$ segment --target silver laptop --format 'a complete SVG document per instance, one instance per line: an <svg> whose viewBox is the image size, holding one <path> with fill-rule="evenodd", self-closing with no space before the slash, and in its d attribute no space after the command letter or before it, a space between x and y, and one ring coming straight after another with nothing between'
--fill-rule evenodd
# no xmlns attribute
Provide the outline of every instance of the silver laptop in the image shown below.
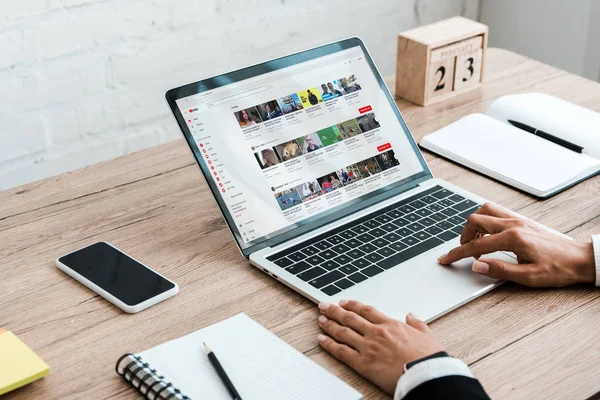
<svg viewBox="0 0 600 400"><path fill-rule="evenodd" d="M242 253L255 267L315 302L354 299L373 306L400 320L411 310L428 322L492 289L500 283L473 273L471 269L472 260L464 260L449 267L437 265L437 258L459 244L459 237L467 217L484 203L485 199L444 181L433 177L380 74L361 40L350 38L175 88L165 93L168 103ZM508 254L495 254L499 258L516 263Z"/></svg>

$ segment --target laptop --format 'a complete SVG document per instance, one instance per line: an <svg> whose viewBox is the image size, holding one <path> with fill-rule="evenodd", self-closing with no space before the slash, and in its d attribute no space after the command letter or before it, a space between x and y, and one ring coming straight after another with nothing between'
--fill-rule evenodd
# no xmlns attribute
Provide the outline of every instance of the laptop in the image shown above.
<svg viewBox="0 0 600 400"><path fill-rule="evenodd" d="M485 199L433 176L363 42L357 38L349 38L172 89L166 93L166 99L242 254L252 265L314 302L354 299L378 308L389 316L403 320L410 310L428 322L496 287L501 283L471 272L472 258L444 267L436 262L437 258L459 244L459 238L467 217L485 203ZM509 254L499 253L493 257L516 263Z"/></svg>

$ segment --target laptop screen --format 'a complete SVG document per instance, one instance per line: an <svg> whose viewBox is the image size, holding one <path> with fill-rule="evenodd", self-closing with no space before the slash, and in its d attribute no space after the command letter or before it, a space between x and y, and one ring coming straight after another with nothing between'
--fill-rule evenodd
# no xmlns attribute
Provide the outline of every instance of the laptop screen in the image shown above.
<svg viewBox="0 0 600 400"><path fill-rule="evenodd" d="M380 78L361 46L355 46L234 82L222 75L224 85L177 99L177 107L186 125L182 127L198 160L241 248L244 249L347 207L356 207L363 201L385 190L406 182L426 169L410 135L381 83Z"/></svg>

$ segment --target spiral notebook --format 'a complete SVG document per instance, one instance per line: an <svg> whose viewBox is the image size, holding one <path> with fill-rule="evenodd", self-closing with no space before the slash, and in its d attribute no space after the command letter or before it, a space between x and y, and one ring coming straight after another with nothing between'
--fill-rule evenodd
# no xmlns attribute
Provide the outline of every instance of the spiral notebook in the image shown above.
<svg viewBox="0 0 600 400"><path fill-rule="evenodd" d="M147 399L227 399L231 398L205 354L201 343L206 342L214 352L243 400L255 399L361 399L361 394L270 332L245 314L241 313L228 319L137 354L125 354L117 361L116 372Z"/></svg>

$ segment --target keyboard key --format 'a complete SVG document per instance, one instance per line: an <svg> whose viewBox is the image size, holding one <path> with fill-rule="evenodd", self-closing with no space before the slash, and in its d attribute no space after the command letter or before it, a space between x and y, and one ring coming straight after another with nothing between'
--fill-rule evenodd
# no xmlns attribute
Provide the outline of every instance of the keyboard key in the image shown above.
<svg viewBox="0 0 600 400"><path fill-rule="evenodd" d="M320 290L330 296L332 296L340 292L342 290L334 285L330 285Z"/></svg>
<svg viewBox="0 0 600 400"><path fill-rule="evenodd" d="M351 280L356 283L359 283L369 278L359 272L357 272L347 277Z"/></svg>
<svg viewBox="0 0 600 400"><path fill-rule="evenodd" d="M427 240L396 254L377 263L378 266L384 269L388 269L393 267L401 263L419 255L438 246L444 242L439 239L434 237Z"/></svg>
<svg viewBox="0 0 600 400"><path fill-rule="evenodd" d="M388 232L380 228L377 228L370 231L369 230L369 234L376 236L374 237L379 237L384 235ZM395 227L394 228L395 230Z"/></svg>
<svg viewBox="0 0 600 400"><path fill-rule="evenodd" d="M371 243L379 248L383 247L389 244L390 243L386 240L382 238L378 238L372 242Z"/></svg>
<svg viewBox="0 0 600 400"><path fill-rule="evenodd" d="M341 288L342 289L346 289L352 286L354 286L355 283L345 278L340 280L335 283L336 286Z"/></svg>
<svg viewBox="0 0 600 400"><path fill-rule="evenodd" d="M451 196L448 198L456 203L458 203L464 200L465 200L465 198L457 194L455 194Z"/></svg>
<svg viewBox="0 0 600 400"><path fill-rule="evenodd" d="M412 222L414 222L420 219L421 217L421 216L415 213L413 213L406 215L404 218Z"/></svg>
<svg viewBox="0 0 600 400"><path fill-rule="evenodd" d="M362 225L358 225L358 226L351 228L351 230L358 234L360 234L364 233L368 231L368 228Z"/></svg>
<svg viewBox="0 0 600 400"><path fill-rule="evenodd" d="M285 268L293 264L294 262L288 258L286 256L275 261L273 262L280 267Z"/></svg>
<svg viewBox="0 0 600 400"><path fill-rule="evenodd" d="M412 246L418 243L419 241L419 240L411 236L404 238L401 242L409 246Z"/></svg>
<svg viewBox="0 0 600 400"><path fill-rule="evenodd" d="M396 209L395 209L391 211L386 214L392 218L392 219L396 219L401 217L405 214Z"/></svg>
<svg viewBox="0 0 600 400"><path fill-rule="evenodd" d="M438 202L442 207L447 208L451 207L454 203L454 202L448 199L443 199Z"/></svg>
<svg viewBox="0 0 600 400"><path fill-rule="evenodd" d="M384 214L374 218L374 219L382 224L387 223L392 221L392 218Z"/></svg>
<svg viewBox="0 0 600 400"><path fill-rule="evenodd" d="M377 221L373 220L370 220L365 222L362 224L370 229L374 229L378 227L381 223Z"/></svg>
<svg viewBox="0 0 600 400"><path fill-rule="evenodd" d="M331 246L332 245L328 242L324 240L314 244L313 246L322 251L322 250L326 250L330 248Z"/></svg>
<svg viewBox="0 0 600 400"><path fill-rule="evenodd" d="M459 214L459 216L466 219L467 217L479 209L481 207L478 205L474 207L463 212Z"/></svg>
<svg viewBox="0 0 600 400"><path fill-rule="evenodd" d="M413 232L407 228L400 228L395 231L397 234L403 237L406 237L412 235Z"/></svg>
<svg viewBox="0 0 600 400"><path fill-rule="evenodd" d="M415 233L413 236L420 240L421 241L425 240L431 237L432 235L424 231L422 231Z"/></svg>
<svg viewBox="0 0 600 400"><path fill-rule="evenodd" d="M364 243L370 242L371 241L375 239L375 237L367 233L365 233L356 237L356 239Z"/></svg>
<svg viewBox="0 0 600 400"><path fill-rule="evenodd" d="M429 218L430 218L438 222L445 220L447 218L446 215L445 215L441 213L437 213L429 216Z"/></svg>
<svg viewBox="0 0 600 400"><path fill-rule="evenodd" d="M456 216L449 218L448 221L449 222L454 225L464 225L465 221L465 220L460 217Z"/></svg>
<svg viewBox="0 0 600 400"><path fill-rule="evenodd" d="M390 242L394 242L397 241L401 239L401 237L399 234L393 232L382 237Z"/></svg>
<svg viewBox="0 0 600 400"><path fill-rule="evenodd" d="M393 221L393 224L399 227L402 227L407 225L411 223L412 222L404 218L400 218Z"/></svg>
<svg viewBox="0 0 600 400"><path fill-rule="evenodd" d="M425 208L423 208L416 211L414 212L417 214L421 216L422 217L426 217L434 213L432 212L434 211L429 210Z"/></svg>
<svg viewBox="0 0 600 400"><path fill-rule="evenodd" d="M358 271L358 268L352 265L349 265L345 265L337 269L347 275L349 275L353 273Z"/></svg>
<svg viewBox="0 0 600 400"><path fill-rule="evenodd" d="M343 241L345 240L335 234L334 236L330 237L327 238L327 241L335 245L345 242Z"/></svg>
<svg viewBox="0 0 600 400"><path fill-rule="evenodd" d="M350 247L344 244L339 244L339 245L332 247L332 250L339 254L345 253L351 249Z"/></svg>
<svg viewBox="0 0 600 400"><path fill-rule="evenodd" d="M455 225L448 221L451 221L449 220L445 220L447 221L443 221L435 225L438 227L442 230L448 230L450 229Z"/></svg>
<svg viewBox="0 0 600 400"><path fill-rule="evenodd" d="M318 253L318 250L311 246L304 248L300 250L303 253L308 256L313 255Z"/></svg>
<svg viewBox="0 0 600 400"><path fill-rule="evenodd" d="M395 250L396 251L400 251L406 249L408 246L405 244L401 242L390 243L389 247Z"/></svg>
<svg viewBox="0 0 600 400"><path fill-rule="evenodd" d="M342 265L332 260L327 260L319 265L319 266L328 270L329 271L331 271L340 267Z"/></svg>
<svg viewBox="0 0 600 400"><path fill-rule="evenodd" d="M432 226L436 224L436 221L434 220L429 217L426 217L419 220L419 223L425 226Z"/></svg>
<svg viewBox="0 0 600 400"><path fill-rule="evenodd" d="M408 205L404 205L399 207L396 209L406 214L411 212L415 210L416 209Z"/></svg>
<svg viewBox="0 0 600 400"><path fill-rule="evenodd" d="M423 202L420 200L416 200L408 204L411 205L409 206L416 208L414 209L419 209L425 207L427 204Z"/></svg>
<svg viewBox="0 0 600 400"><path fill-rule="evenodd" d="M318 255L315 255L307 257L305 261L312 265L317 265L326 260L324 259Z"/></svg>
<svg viewBox="0 0 600 400"><path fill-rule="evenodd" d="M346 231L339 233L339 237L340 236L346 239L350 239L356 236L357 234L354 232L350 230L346 230Z"/></svg>
<svg viewBox="0 0 600 400"><path fill-rule="evenodd" d="M383 247L377 251L377 253L384 257L388 257L396 253L397 252L389 247Z"/></svg>
<svg viewBox="0 0 600 400"><path fill-rule="evenodd" d="M442 189L430 195L438 199L441 199L449 196L453 194L452 192L446 189Z"/></svg>
<svg viewBox="0 0 600 400"><path fill-rule="evenodd" d="M441 213L447 217L450 217L456 215L457 211L451 208L448 208L441 211Z"/></svg>
<svg viewBox="0 0 600 400"><path fill-rule="evenodd" d="M361 271L361 272L369 277L372 277L384 271L384 269L374 265L372 265L362 270Z"/></svg>
<svg viewBox="0 0 600 400"><path fill-rule="evenodd" d="M365 253L370 253L378 249L377 248L377 247L369 243L368 243L357 248Z"/></svg>
<svg viewBox="0 0 600 400"><path fill-rule="evenodd" d="M309 280L309 284L317 288L320 288L330 284L344 277L344 274L339 271L332 271L315 279Z"/></svg>
<svg viewBox="0 0 600 400"><path fill-rule="evenodd" d="M373 263L377 262L383 259L384 257L376 253L369 253L371 254L367 254L364 258L369 261Z"/></svg>
<svg viewBox="0 0 600 400"><path fill-rule="evenodd" d="M342 254L332 260L334 261L341 265L347 264L354 260L350 257L344 254Z"/></svg>
<svg viewBox="0 0 600 400"><path fill-rule="evenodd" d="M448 241L458 236L459 236L459 234L453 231L446 231L438 235L437 236L437 237L445 241Z"/></svg>
<svg viewBox="0 0 600 400"><path fill-rule="evenodd" d="M437 212L443 209L444 207L436 203L437 204L432 204L427 207L429 209L435 212Z"/></svg>
<svg viewBox="0 0 600 400"><path fill-rule="evenodd" d="M306 255L299 251L298 251L286 256L290 259L296 262L303 260L305 257L306 259Z"/></svg>
<svg viewBox="0 0 600 400"><path fill-rule="evenodd" d="M422 197L420 200L425 203L428 204L436 203L437 199L429 195Z"/></svg>
<svg viewBox="0 0 600 400"><path fill-rule="evenodd" d="M296 275L312 267L311 266L311 265L303 261L301 261L291 266L286 268L286 272L287 271L295 275Z"/></svg>
<svg viewBox="0 0 600 400"><path fill-rule="evenodd" d="M299 278L307 282L324 274L328 272L324 269L320 267L315 267L297 275L298 277Z"/></svg>
<svg viewBox="0 0 600 400"><path fill-rule="evenodd" d="M388 223L381 226L382 227L380 228L387 232L384 233L392 232L397 229L397 226L391 223Z"/></svg>
<svg viewBox="0 0 600 400"><path fill-rule="evenodd" d="M353 259L357 259L365 255L365 253L358 249L353 249L345 254Z"/></svg>
<svg viewBox="0 0 600 400"><path fill-rule="evenodd" d="M362 269L372 264L368 261L363 258L356 260L355 261L351 263L351 265L357 267L358 269Z"/></svg>
<svg viewBox="0 0 600 400"><path fill-rule="evenodd" d="M414 223L410 225L409 224L407 228L408 228L414 232L420 231L421 230L425 228L424 226L419 223Z"/></svg>
<svg viewBox="0 0 600 400"><path fill-rule="evenodd" d="M425 233L426 232L432 235L436 235L444 231L440 228L436 226L432 226L430 227L425 229Z"/></svg>
<svg viewBox="0 0 600 400"><path fill-rule="evenodd" d="M461 233L462 235L463 227L461 226L457 226L453 228L450 230L460 235Z"/></svg>
<svg viewBox="0 0 600 400"><path fill-rule="evenodd" d="M469 200L466 200L462 202L454 205L453 208L454 208L460 211L464 211L470 208L472 208L476 206L478 206L478 204L473 201Z"/></svg>
<svg viewBox="0 0 600 400"><path fill-rule="evenodd" d="M352 248L355 248L363 244L363 243L355 238L348 240L344 243L347 245Z"/></svg>
<svg viewBox="0 0 600 400"><path fill-rule="evenodd" d="M336 256L337 256L338 253L328 249L319 253L318 256L322 257L324 259L330 259Z"/></svg>

